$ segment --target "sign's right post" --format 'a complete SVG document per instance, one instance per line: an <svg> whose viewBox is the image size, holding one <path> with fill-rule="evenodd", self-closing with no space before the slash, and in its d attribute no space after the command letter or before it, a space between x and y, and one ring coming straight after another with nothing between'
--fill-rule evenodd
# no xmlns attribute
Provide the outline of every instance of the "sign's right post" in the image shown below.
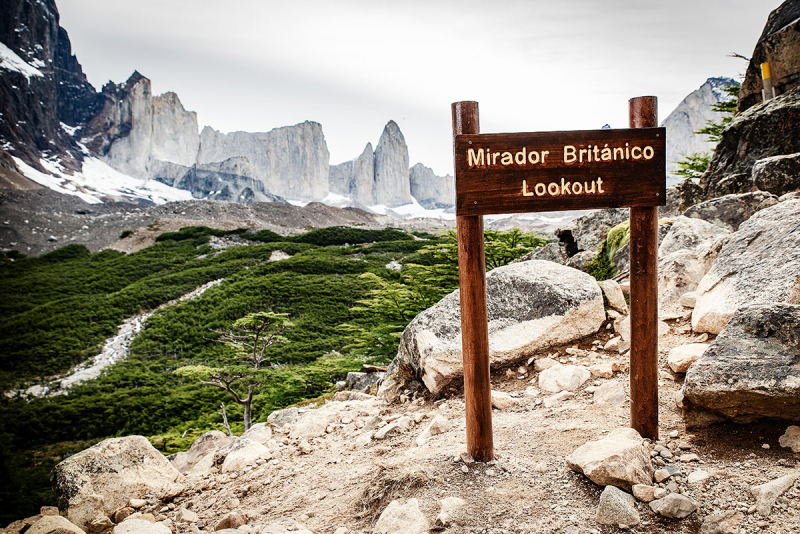
<svg viewBox="0 0 800 534"><path fill-rule="evenodd" d="M658 440L658 378L657 374L658 342L658 302L657 279L658 227L658 207L630 207L630 311L631 345L630 359L631 427L636 430L645 438ZM632 98L629 102L629 128L644 128L657 127L657 98L653 96Z"/></svg>

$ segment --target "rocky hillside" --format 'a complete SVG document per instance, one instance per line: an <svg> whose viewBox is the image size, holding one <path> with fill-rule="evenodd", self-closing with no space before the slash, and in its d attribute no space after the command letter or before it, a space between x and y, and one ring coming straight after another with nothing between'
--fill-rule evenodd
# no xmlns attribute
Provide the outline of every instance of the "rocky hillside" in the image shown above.
<svg viewBox="0 0 800 534"><path fill-rule="evenodd" d="M688 95L667 117L660 126L667 128L667 158L668 186L683 179L671 173L679 169L677 162L683 160L685 156L699 152L710 152L715 145L707 141L707 136L693 133L705 127L708 121L718 121L722 118L720 113L713 111L712 106L721 101L726 101L729 97L724 91L725 87L736 82L731 78L709 78L701 87Z"/></svg>

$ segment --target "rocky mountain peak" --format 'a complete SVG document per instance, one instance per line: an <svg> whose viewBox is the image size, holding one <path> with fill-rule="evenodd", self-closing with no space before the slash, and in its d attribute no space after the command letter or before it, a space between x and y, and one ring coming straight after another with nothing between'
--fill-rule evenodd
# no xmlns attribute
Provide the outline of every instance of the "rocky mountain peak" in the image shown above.
<svg viewBox="0 0 800 534"><path fill-rule="evenodd" d="M385 127L375 150L375 179L374 204L395 207L413 202L409 182L409 162L408 149L403 135L395 121L390 120Z"/></svg>

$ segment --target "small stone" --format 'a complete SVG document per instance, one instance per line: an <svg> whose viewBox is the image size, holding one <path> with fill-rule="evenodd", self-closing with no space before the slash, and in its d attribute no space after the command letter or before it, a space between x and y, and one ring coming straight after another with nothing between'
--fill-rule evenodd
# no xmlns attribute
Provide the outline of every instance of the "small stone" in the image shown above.
<svg viewBox="0 0 800 534"><path fill-rule="evenodd" d="M301 454L308 454L312 452L312 448L308 441L304 439L298 443L298 449Z"/></svg>
<svg viewBox="0 0 800 534"><path fill-rule="evenodd" d="M764 443L763 445L762 443L762 448L767 450L770 449L770 445L766 443Z"/></svg>
<svg viewBox="0 0 800 534"><path fill-rule="evenodd" d="M485 475L488 476L492 477L496 476L497 472L493 469L488 469L485 471Z"/></svg>
<svg viewBox="0 0 800 534"><path fill-rule="evenodd" d="M558 362L551 358L547 357L548 358L541 358L536 360L534 366L534 370L537 372L541 372L554 366L558 364Z"/></svg>
<svg viewBox="0 0 800 534"><path fill-rule="evenodd" d="M703 470L694 470L687 478L687 483L691 485L701 483L709 479L711 475L707 471Z"/></svg>
<svg viewBox="0 0 800 534"><path fill-rule="evenodd" d="M179 523L196 523L199 519L198 515L193 511L184 508L180 508L176 513L175 517L175 521Z"/></svg>
<svg viewBox="0 0 800 534"><path fill-rule="evenodd" d="M419 504L417 498L410 498L405 505L401 505L399 501L392 501L384 510L381 514L373 530L377 534L421 534L429 530L429 522L419 508Z"/></svg>
<svg viewBox="0 0 800 534"><path fill-rule="evenodd" d="M539 461L534 468L534 470L538 473L543 473L547 472L547 465L543 462Z"/></svg>
<svg viewBox="0 0 800 534"><path fill-rule="evenodd" d="M467 504L465 500L457 497L448 497L440 501L440 511L436 519L435 524L438 526L446 526L450 525L453 515Z"/></svg>
<svg viewBox="0 0 800 534"><path fill-rule="evenodd" d="M216 523L214 530L217 531L225 529L235 529L247 523L247 517L241 512L235 511L229 513Z"/></svg>
<svg viewBox="0 0 800 534"><path fill-rule="evenodd" d="M632 487L632 492L635 498L643 502L652 502L655 498L655 492L656 488L653 486L641 484L634 484Z"/></svg>
<svg viewBox="0 0 800 534"><path fill-rule="evenodd" d="M591 366L589 370L594 377L605 378L610 378L614 376L613 364L610 362L605 362Z"/></svg>
<svg viewBox="0 0 800 534"><path fill-rule="evenodd" d="M568 391L563 391L544 398L543 403L545 407L549 408L554 406L565 400L574 396L574 394Z"/></svg>
<svg viewBox="0 0 800 534"><path fill-rule="evenodd" d="M603 349L608 352L617 352L619 349L621 339L620 335L612 338L604 345Z"/></svg>
<svg viewBox="0 0 800 534"><path fill-rule="evenodd" d="M655 500L656 499L660 499L666 496L668 492L663 488L655 488L654 493Z"/></svg>
<svg viewBox="0 0 800 534"><path fill-rule="evenodd" d="M348 528L346 527L340 527L333 533L336 534L349 534L350 532Z"/></svg>
<svg viewBox="0 0 800 534"><path fill-rule="evenodd" d="M679 460L683 463L687 463L697 461L701 460L700 459L698 455L694 453L690 453L688 454L684 454L680 456Z"/></svg>
<svg viewBox="0 0 800 534"><path fill-rule="evenodd" d="M676 373L686 373L691 365L696 361L701 358L710 345L702 343L690 343L692 344L681 345L670 350L667 358L669 367Z"/></svg>
<svg viewBox="0 0 800 534"><path fill-rule="evenodd" d="M147 504L147 500L141 499L131 498L129 501L129 505L131 508L138 509L143 507Z"/></svg>
<svg viewBox="0 0 800 534"><path fill-rule="evenodd" d="M491 390L491 399L492 407L501 410L517 405L520 402L519 399L513 398L507 393L498 391Z"/></svg>
<svg viewBox="0 0 800 534"><path fill-rule="evenodd" d="M460 457L461 461L463 461L465 465L469 466L474 465L475 461L471 454L467 452L461 452Z"/></svg>
<svg viewBox="0 0 800 534"><path fill-rule="evenodd" d="M662 498L655 500L650 503L650 507L653 512L668 518L681 519L687 517L697 509L696 503L687 497L683 495L675 493L671 493Z"/></svg>
<svg viewBox="0 0 800 534"><path fill-rule="evenodd" d="M636 510L634 497L614 486L609 485L605 487L601 495L595 518L597 523L608 525L615 525L631 527L639 524L640 518L638 511Z"/></svg>
<svg viewBox="0 0 800 534"><path fill-rule="evenodd" d="M703 522L700 530L701 534L739 534L739 525L745 516L741 512L733 511L727 511L725 512L717 512L706 517Z"/></svg>
<svg viewBox="0 0 800 534"><path fill-rule="evenodd" d="M467 474L471 471L469 469L466 465L462 465L461 467L461 471L466 474Z"/></svg>
<svg viewBox="0 0 800 534"><path fill-rule="evenodd" d="M677 438L679 436L679 432L676 430L669 432L669 437L673 439Z"/></svg>
<svg viewBox="0 0 800 534"><path fill-rule="evenodd" d="M661 483L670 478L672 474L666 469L661 468L655 471L654 475L654 479L657 483Z"/></svg>

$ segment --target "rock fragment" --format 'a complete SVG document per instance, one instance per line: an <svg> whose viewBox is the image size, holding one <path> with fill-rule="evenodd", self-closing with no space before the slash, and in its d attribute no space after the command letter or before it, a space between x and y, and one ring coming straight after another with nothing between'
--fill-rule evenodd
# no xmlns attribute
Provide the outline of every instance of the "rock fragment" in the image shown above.
<svg viewBox="0 0 800 534"><path fill-rule="evenodd" d="M601 495L595 518L597 523L608 525L617 525L623 527L631 527L639 524L640 520L639 514L635 506L635 499L629 494L614 486L606 486Z"/></svg>

